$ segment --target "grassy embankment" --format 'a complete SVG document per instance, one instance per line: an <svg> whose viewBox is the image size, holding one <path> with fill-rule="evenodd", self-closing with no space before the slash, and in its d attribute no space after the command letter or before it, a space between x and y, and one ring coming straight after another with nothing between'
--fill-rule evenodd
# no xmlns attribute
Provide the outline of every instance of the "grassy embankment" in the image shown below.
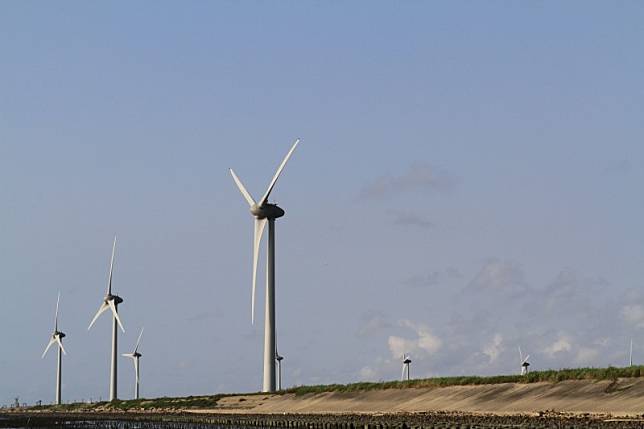
<svg viewBox="0 0 644 429"><path fill-rule="evenodd" d="M391 389L440 387L452 386L483 385L510 383L558 382L569 380L615 380L619 378L626 378L639 377L644 373L644 366L635 366L620 368L615 367L601 368L587 368L535 371L524 376L518 375L440 377L423 379L415 379L408 381L365 382L346 384L299 386L287 389L276 394L292 394L299 395L328 392L352 392ZM57 406L47 405L31 407L30 410L87 412L141 410L170 410L215 408L219 399L229 396L237 396L237 394L219 394L207 396L194 396L175 398L165 397L153 399L125 400L121 401L92 403L74 403ZM267 395L259 392L252 395Z"/></svg>

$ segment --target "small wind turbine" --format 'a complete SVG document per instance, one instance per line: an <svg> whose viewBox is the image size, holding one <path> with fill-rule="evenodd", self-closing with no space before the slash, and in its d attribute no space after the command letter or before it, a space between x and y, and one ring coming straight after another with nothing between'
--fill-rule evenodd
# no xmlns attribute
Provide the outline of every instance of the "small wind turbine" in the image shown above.
<svg viewBox="0 0 644 429"><path fill-rule="evenodd" d="M138 350L141 338L143 332L143 328L142 328L138 337L134 351L131 353L126 353L121 356L127 357L133 359L134 366L135 370L135 392L134 399L139 399L140 372L140 364L139 360L142 355Z"/></svg>
<svg viewBox="0 0 644 429"><path fill-rule="evenodd" d="M530 356L528 354L524 359L521 349L519 345L519 350L521 366L521 375L525 375L529 372L529 368L530 364L528 360Z"/></svg>
<svg viewBox="0 0 644 429"><path fill-rule="evenodd" d="M124 301L121 297L112 294L112 283L114 260L116 240L116 235L114 239L109 274L107 292L99 309L89 325L88 330L90 329L101 314L111 308L113 322L112 329L112 349L111 362L110 385L110 401L117 400L117 324L125 333L122 323L118 314L118 305Z"/></svg>
<svg viewBox="0 0 644 429"><path fill-rule="evenodd" d="M629 362L629 366L633 367L633 341L631 337L630 343L630 347Z"/></svg>
<svg viewBox="0 0 644 429"><path fill-rule="evenodd" d="M249 205L251 214L255 217L253 255L252 284L251 317L253 324L254 320L256 278L260 244L266 224L268 223L267 274L266 283L265 320L263 367L263 392L274 392L276 385L275 375L276 359L275 355L276 347L275 302L275 220L285 215L285 211L276 204L268 202L269 196L288 160L299 143L299 138L293 145L278 168L265 193L257 203L231 168L230 172L238 188Z"/></svg>
<svg viewBox="0 0 644 429"><path fill-rule="evenodd" d="M410 363L412 362L409 355L403 353L402 358L402 364L403 362L401 380L404 381L409 381L410 379Z"/></svg>
<svg viewBox="0 0 644 429"><path fill-rule="evenodd" d="M56 384L55 405L61 405L62 369L62 353L66 354L61 340L66 336L66 334L58 330L58 314L60 297L60 293L59 291L57 300L55 316L55 321L54 330L50 339L42 356L43 359L50 347L55 343L58 345L57 362Z"/></svg>
<svg viewBox="0 0 644 429"><path fill-rule="evenodd" d="M282 390L282 380L281 361L285 358L276 352L275 358L277 363L278 375L278 383L277 390L280 391Z"/></svg>

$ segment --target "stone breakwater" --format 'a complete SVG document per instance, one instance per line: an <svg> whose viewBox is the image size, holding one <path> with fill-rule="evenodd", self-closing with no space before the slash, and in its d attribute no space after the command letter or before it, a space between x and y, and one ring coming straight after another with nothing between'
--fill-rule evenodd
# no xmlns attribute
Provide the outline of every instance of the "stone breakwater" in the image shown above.
<svg viewBox="0 0 644 429"><path fill-rule="evenodd" d="M644 428L644 419L612 419L608 416L584 415L568 415L556 413L542 413L534 415L499 415L438 412L409 414L405 413L370 415L361 414L303 415L297 414L263 415L241 414L212 415L144 413L48 413L20 414L14 413L0 417L0 427L25 428L98 429L213 429L220 428L253 429L257 428L272 429L467 429L517 428L560 429L594 428L598 429L621 428Z"/></svg>

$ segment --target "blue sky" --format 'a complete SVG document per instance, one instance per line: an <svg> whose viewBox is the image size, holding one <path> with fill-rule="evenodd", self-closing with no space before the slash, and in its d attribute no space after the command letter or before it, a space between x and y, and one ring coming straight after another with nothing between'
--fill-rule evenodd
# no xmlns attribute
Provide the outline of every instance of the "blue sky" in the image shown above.
<svg viewBox="0 0 644 429"><path fill-rule="evenodd" d="M88 334L86 327L100 303L105 288L112 236L119 234L114 288L124 298L122 350L134 345L140 325L147 327L142 341L142 396L154 396L259 390L261 383L262 323L250 325L251 217L227 170L233 166L253 195L261 194L295 137L303 139L271 196L287 211L277 223L277 317L285 385L398 378L400 350L412 353L412 376L516 373L519 344L532 355L534 368L623 364L629 337L634 336L636 356L644 356L644 235L640 224L644 216L644 120L643 5L638 2L229 2L217 2L3 3L0 7L0 239L3 351L0 361L0 402L53 400L54 358L39 359L50 332L57 291L61 290L61 326L68 335L64 365L64 400L106 397L108 388L109 322L105 317ZM131 395L132 364L120 361L120 397Z"/></svg>

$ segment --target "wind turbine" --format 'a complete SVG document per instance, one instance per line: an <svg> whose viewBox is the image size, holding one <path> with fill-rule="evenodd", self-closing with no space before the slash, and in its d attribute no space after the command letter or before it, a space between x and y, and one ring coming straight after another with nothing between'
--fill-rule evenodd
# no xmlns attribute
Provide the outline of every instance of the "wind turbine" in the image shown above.
<svg viewBox="0 0 644 429"><path fill-rule="evenodd" d="M525 356L525 358L523 357L522 352L520 347L519 345L519 350L521 366L521 375L526 375L529 371L528 366L529 368L530 364L528 361L530 355Z"/></svg>
<svg viewBox="0 0 644 429"><path fill-rule="evenodd" d="M402 375L401 380L404 381L409 381L410 379L410 363L412 362L409 355L403 353L402 358L403 365L402 370Z"/></svg>
<svg viewBox="0 0 644 429"><path fill-rule="evenodd" d="M90 329L101 314L111 308L113 322L112 331L112 349L111 362L110 385L110 401L117 400L117 324L124 333L125 331L118 313L118 305L123 302L123 299L117 295L112 295L112 284L114 260L116 240L115 235L113 246L108 281L107 292L99 309L89 325L88 330Z"/></svg>
<svg viewBox="0 0 644 429"><path fill-rule="evenodd" d="M278 377L277 391L281 391L282 389L282 378L281 361L285 358L278 353L277 344L277 338L276 340L275 355L275 359L277 363Z"/></svg>
<svg viewBox="0 0 644 429"><path fill-rule="evenodd" d="M256 202L231 168L230 172L237 186L250 207L250 212L255 218L253 254L252 283L251 316L252 324L254 321L256 278L260 244L266 224L268 223L268 239L267 254L266 285L265 320L263 374L263 392L274 392L276 387L275 376L275 353L276 349L275 316L275 219L284 216L285 211L276 205L268 202L269 196L288 160L299 143L299 138L293 145L278 168L266 191L260 200Z"/></svg>
<svg viewBox="0 0 644 429"><path fill-rule="evenodd" d="M61 340L66 336L66 334L58 330L58 314L60 297L60 293L59 291L56 306L54 330L42 356L43 359L51 346L56 343L58 346L57 361L56 384L55 405L60 405L61 404L62 368L62 353L66 354Z"/></svg>
<svg viewBox="0 0 644 429"><path fill-rule="evenodd" d="M630 347L629 362L629 366L633 367L633 341L631 337L630 343Z"/></svg>
<svg viewBox="0 0 644 429"><path fill-rule="evenodd" d="M142 328L138 337L134 351L131 353L126 353L121 356L127 357L133 359L134 366L135 370L135 392L134 399L139 399L140 370L140 364L139 360L142 355L138 350L141 338L143 332L143 328Z"/></svg>

